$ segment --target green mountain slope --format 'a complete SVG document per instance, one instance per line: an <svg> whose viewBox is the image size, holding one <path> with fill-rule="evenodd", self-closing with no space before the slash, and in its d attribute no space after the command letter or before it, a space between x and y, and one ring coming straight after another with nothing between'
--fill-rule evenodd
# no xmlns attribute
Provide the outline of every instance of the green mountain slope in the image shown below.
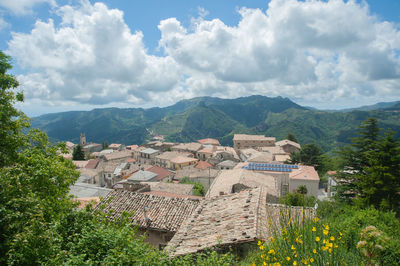
<svg viewBox="0 0 400 266"><path fill-rule="evenodd" d="M377 117L381 128L394 130L397 136L400 137L400 114L398 104L389 108L369 111L331 112L307 109L283 97L270 98L263 96L251 96L234 99L224 99L209 97L200 97L182 101L168 107L147 109L137 108L120 109L116 108L98 109L82 112L68 112L44 115L33 119L32 127L37 127L45 131L53 141L68 141L78 142L80 133L85 131L88 141L97 142L107 141L128 144L140 144L150 139L150 132L165 135L167 140L180 142L187 141L196 141L197 139L209 137L218 138L223 145L232 145L233 133L262 134L282 139L289 133L294 133L302 144L313 142L321 146L326 152L349 142L349 138L354 137L358 125L369 116Z"/></svg>

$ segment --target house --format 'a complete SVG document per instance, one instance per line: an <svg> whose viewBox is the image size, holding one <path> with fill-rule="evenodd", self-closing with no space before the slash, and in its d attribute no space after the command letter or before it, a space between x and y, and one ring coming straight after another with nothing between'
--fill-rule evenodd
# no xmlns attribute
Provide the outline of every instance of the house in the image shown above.
<svg viewBox="0 0 400 266"><path fill-rule="evenodd" d="M70 186L69 196L70 195L72 195L79 199L80 198L98 197L98 198L102 197L106 197L112 190L113 189L109 189L101 187L100 187L94 184L90 184L78 182L74 183L76 184Z"/></svg>
<svg viewBox="0 0 400 266"><path fill-rule="evenodd" d="M233 169L237 164L238 163L230 160L226 160L222 162L218 164L217 163L217 168L221 170L226 170Z"/></svg>
<svg viewBox="0 0 400 266"><path fill-rule="evenodd" d="M77 170L80 172L80 175L78 179L78 182L82 183L93 184L99 184L100 176L100 170L88 168L81 168Z"/></svg>
<svg viewBox="0 0 400 266"><path fill-rule="evenodd" d="M171 193L183 195L193 195L193 189L194 185L192 184L178 184L174 183L156 182L141 182L141 184L146 184L150 186L150 191L157 191Z"/></svg>
<svg viewBox="0 0 400 266"><path fill-rule="evenodd" d="M136 149L140 146L136 145L130 145L126 146L127 151L128 150L132 150L131 151Z"/></svg>
<svg viewBox="0 0 400 266"><path fill-rule="evenodd" d="M304 185L307 189L307 194L316 197L318 196L319 183L320 179L318 174L314 167L312 166L299 165L297 169L293 169L292 171L289 175L290 179L289 180L289 190L290 192L294 192L297 188Z"/></svg>
<svg viewBox="0 0 400 266"><path fill-rule="evenodd" d="M276 146L278 146L282 147L285 152L291 154L289 153L296 152L300 151L301 147L300 144L297 143L293 141L286 139L276 142Z"/></svg>
<svg viewBox="0 0 400 266"><path fill-rule="evenodd" d="M195 168L203 170L207 169L212 168L212 165L206 161L200 161L196 164Z"/></svg>
<svg viewBox="0 0 400 266"><path fill-rule="evenodd" d="M100 176L99 185L103 187L105 186L110 188L121 179L124 174L123 172L129 169L130 165L130 164L116 160L117 161L100 161L98 166L97 168L100 172Z"/></svg>
<svg viewBox="0 0 400 266"><path fill-rule="evenodd" d="M114 190L99 204L95 209L106 213L109 220L114 221L122 216L124 212L132 213L130 219L132 224L138 225L140 234L146 234L145 241L156 247L160 248L164 247L177 231L180 227L183 221L187 219L197 207L199 203L199 199L177 198L157 196L142 193L138 193L122 190Z"/></svg>
<svg viewBox="0 0 400 266"><path fill-rule="evenodd" d="M171 169L175 170L179 170L187 167L191 167L195 165L197 163L198 159L188 157L184 156L179 156L170 160L170 163Z"/></svg>
<svg viewBox="0 0 400 266"><path fill-rule="evenodd" d="M179 156L193 157L193 154L188 152L181 153L183 152L171 151L167 151L155 157L155 164L159 166L171 169L171 159L173 159Z"/></svg>
<svg viewBox="0 0 400 266"><path fill-rule="evenodd" d="M254 154L247 159L246 162L259 163L268 163L273 161L273 155L268 152L260 152L255 154Z"/></svg>
<svg viewBox="0 0 400 266"><path fill-rule="evenodd" d="M231 170L222 170L215 179L211 185L205 197L212 197L234 193L239 191L245 188L264 187L266 192L269 196L269 201L276 202L281 195L280 190L279 183L276 177L258 172L241 169L235 169Z"/></svg>
<svg viewBox="0 0 400 266"><path fill-rule="evenodd" d="M155 157L161 153L159 152L161 151L150 148L147 148L140 151L140 155L136 160L140 163L152 165L156 164L155 163Z"/></svg>
<svg viewBox="0 0 400 266"><path fill-rule="evenodd" d="M251 148L255 149L259 147L262 147L275 146L276 137L266 137L263 135L256 135L238 134L234 134L233 141L234 145L234 149L237 151L240 149L244 149Z"/></svg>
<svg viewBox="0 0 400 266"><path fill-rule="evenodd" d="M209 190L208 189L215 178L218 174L219 174L220 170L214 169L209 168L204 170L196 168L187 168L176 171L174 178L174 180L178 181L184 178L188 178L192 181L201 183L204 186L205 190Z"/></svg>
<svg viewBox="0 0 400 266"><path fill-rule="evenodd" d="M81 168L85 168L89 161L75 161L74 159L73 163L76 167L77 169Z"/></svg>
<svg viewBox="0 0 400 266"><path fill-rule="evenodd" d="M152 148L161 151L161 152L170 151L173 146L176 145L175 143L159 141L160 140L155 140L157 141L151 141L145 144L142 145L147 148Z"/></svg>
<svg viewBox="0 0 400 266"><path fill-rule="evenodd" d="M214 152L214 148L212 147L208 147L201 149L196 153L197 157L198 158L203 161L205 161L212 157L212 156Z"/></svg>
<svg viewBox="0 0 400 266"><path fill-rule="evenodd" d="M116 161L123 162L133 157L132 151L128 150L124 150L122 151L115 151L101 156L101 159L102 157L104 161Z"/></svg>
<svg viewBox="0 0 400 266"><path fill-rule="evenodd" d="M211 158L208 159L208 163L209 162L214 165L226 160L229 160L237 162L241 161L236 151L231 147L218 146L214 152Z"/></svg>
<svg viewBox="0 0 400 266"><path fill-rule="evenodd" d="M113 150L116 151L121 151L125 149L125 146L122 144L113 143L109 145L108 148Z"/></svg>
<svg viewBox="0 0 400 266"><path fill-rule="evenodd" d="M248 160L249 158L257 156L262 154L263 153L253 148L248 148L246 149L241 149L239 150L240 158L244 162Z"/></svg>
<svg viewBox="0 0 400 266"><path fill-rule="evenodd" d="M90 169L96 169L100 161L99 159L90 159L86 165L85 168Z"/></svg>
<svg viewBox="0 0 400 266"><path fill-rule="evenodd" d="M164 182L172 181L173 178L175 174L167 169L159 166L150 166L152 167L145 168L145 170L153 173L157 174L157 181L166 181Z"/></svg>
<svg viewBox="0 0 400 266"><path fill-rule="evenodd" d="M216 146L220 146L220 144L218 140L216 139L211 138L207 138L205 139L201 139L197 141L199 143L203 145L209 145Z"/></svg>
<svg viewBox="0 0 400 266"><path fill-rule="evenodd" d="M181 143L177 145L171 147L172 152L173 151L184 152L189 152L195 155L203 146L202 144L193 142L191 143Z"/></svg>
<svg viewBox="0 0 400 266"><path fill-rule="evenodd" d="M281 154L277 154L275 155L274 156L274 161L278 162L283 163L287 162L290 158L290 155L286 154L285 155Z"/></svg>
<svg viewBox="0 0 400 266"><path fill-rule="evenodd" d="M280 227L280 221L286 218L282 214L290 211L294 221L301 220L305 218L311 218L315 216L315 211L313 208L293 207L287 207L283 205L266 203L267 194L264 188L254 188L237 193L204 199L184 222L168 244L165 250L173 256L179 256L196 253L207 249L226 250L233 247L235 250L248 249L249 245L255 245L258 240L268 241L270 237L274 234L273 230ZM268 221L277 225L273 227L268 226Z"/></svg>
<svg viewBox="0 0 400 266"><path fill-rule="evenodd" d="M143 170L139 170L126 179L128 183L129 182L135 183L144 182L156 182L157 180L158 174L149 171Z"/></svg>
<svg viewBox="0 0 400 266"><path fill-rule="evenodd" d="M92 143L88 144L87 144L82 147L82 151L86 154L84 155L88 155L94 152L99 152L103 149L102 144Z"/></svg>

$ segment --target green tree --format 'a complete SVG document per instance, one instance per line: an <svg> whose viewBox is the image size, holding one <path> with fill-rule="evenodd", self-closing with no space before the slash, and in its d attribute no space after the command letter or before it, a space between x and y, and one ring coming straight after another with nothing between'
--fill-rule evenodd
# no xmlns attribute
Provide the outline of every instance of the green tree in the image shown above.
<svg viewBox="0 0 400 266"><path fill-rule="evenodd" d="M17 156L17 151L19 147L23 146L25 139L21 131L29 126L29 120L24 114L13 106L15 103L23 101L23 93L14 91L19 85L15 77L6 72L13 67L10 65L11 58L0 51L0 167L8 166L16 160Z"/></svg>
<svg viewBox="0 0 400 266"><path fill-rule="evenodd" d="M287 139L294 142L299 143L295 135L291 133L288 133L287 137L286 135L286 139Z"/></svg>
<svg viewBox="0 0 400 266"><path fill-rule="evenodd" d="M74 147L73 154L72 153L73 160L85 160L85 155L80 144L78 144L78 145Z"/></svg>
<svg viewBox="0 0 400 266"><path fill-rule="evenodd" d="M302 185L298 187L296 191L297 192L301 194L306 195L308 191L306 186L304 185Z"/></svg>
<svg viewBox="0 0 400 266"><path fill-rule="evenodd" d="M301 163L305 165L307 165L314 166L317 171L322 175L322 171L326 168L324 165L324 157L322 153L322 149L314 143L310 143L310 144L303 145L300 151L291 153L290 158L287 162L294 164Z"/></svg>
<svg viewBox="0 0 400 266"><path fill-rule="evenodd" d="M338 193L341 198L355 198L356 202L364 206L374 206L375 208L390 209L400 213L400 145L399 141L395 139L392 131L387 132L384 137L380 136L380 130L377 126L377 119L373 118L368 118L359 128L359 137L352 139L352 144L342 149L340 153L342 157L344 171L340 174L343 181L338 188Z"/></svg>

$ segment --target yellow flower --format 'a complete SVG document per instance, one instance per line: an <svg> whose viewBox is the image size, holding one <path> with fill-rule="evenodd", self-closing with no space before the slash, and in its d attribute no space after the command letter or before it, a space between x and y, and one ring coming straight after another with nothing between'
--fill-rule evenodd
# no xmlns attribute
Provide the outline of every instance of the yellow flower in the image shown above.
<svg viewBox="0 0 400 266"><path fill-rule="evenodd" d="M326 235L328 235L329 231L327 230L323 230L323 234Z"/></svg>
<svg viewBox="0 0 400 266"><path fill-rule="evenodd" d="M315 239L316 242L319 242L320 241L320 237L317 236Z"/></svg>
<svg viewBox="0 0 400 266"><path fill-rule="evenodd" d="M331 248L327 251L330 253L332 253L332 249Z"/></svg>
<svg viewBox="0 0 400 266"><path fill-rule="evenodd" d="M266 266L267 265L266 262L263 262L263 265Z"/></svg>
<svg viewBox="0 0 400 266"><path fill-rule="evenodd" d="M287 256L286 259L288 261L292 260L291 259L291 258Z"/></svg>
<svg viewBox="0 0 400 266"><path fill-rule="evenodd" d="M335 243L334 248L338 248L338 245L336 244Z"/></svg>
<svg viewBox="0 0 400 266"><path fill-rule="evenodd" d="M317 223L319 220L318 216L317 218L316 216L313 220L314 223Z"/></svg>
<svg viewBox="0 0 400 266"><path fill-rule="evenodd" d="M326 230L329 230L329 225L328 223L325 227Z"/></svg>
<svg viewBox="0 0 400 266"><path fill-rule="evenodd" d="M316 232L316 227L313 227L312 230L314 232Z"/></svg>
<svg viewBox="0 0 400 266"><path fill-rule="evenodd" d="M332 241L336 240L335 239L334 236L331 236L330 239Z"/></svg>
<svg viewBox="0 0 400 266"><path fill-rule="evenodd" d="M293 265L297 265L297 261L295 261L294 260Z"/></svg>
<svg viewBox="0 0 400 266"><path fill-rule="evenodd" d="M264 249L264 245L262 245L259 247L261 251L262 250Z"/></svg>
<svg viewBox="0 0 400 266"><path fill-rule="evenodd" d="M293 244L291 247L292 250L295 250L296 249Z"/></svg>
<svg viewBox="0 0 400 266"><path fill-rule="evenodd" d="M342 234L343 233L339 232L340 236L342 236Z"/></svg>
<svg viewBox="0 0 400 266"><path fill-rule="evenodd" d="M275 252L274 249L272 249L268 251L268 254L273 254L274 256Z"/></svg>
<svg viewBox="0 0 400 266"><path fill-rule="evenodd" d="M259 246L263 243L261 241L258 241L258 246Z"/></svg>
<svg viewBox="0 0 400 266"><path fill-rule="evenodd" d="M313 263L314 261L314 259L312 258L310 258L310 262Z"/></svg>
<svg viewBox="0 0 400 266"><path fill-rule="evenodd" d="M324 252L325 251L328 249L326 246L322 246L321 248Z"/></svg>
<svg viewBox="0 0 400 266"><path fill-rule="evenodd" d="M313 253L316 254L317 253L316 249L313 249Z"/></svg>

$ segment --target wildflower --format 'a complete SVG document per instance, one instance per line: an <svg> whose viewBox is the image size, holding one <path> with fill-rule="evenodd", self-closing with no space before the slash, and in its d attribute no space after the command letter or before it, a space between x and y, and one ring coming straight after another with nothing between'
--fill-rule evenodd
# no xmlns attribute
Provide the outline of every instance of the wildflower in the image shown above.
<svg viewBox="0 0 400 266"><path fill-rule="evenodd" d="M338 245L336 244L335 243L334 248L338 248Z"/></svg>
<svg viewBox="0 0 400 266"><path fill-rule="evenodd" d="M313 253L316 254L317 253L316 249L313 249Z"/></svg>
<svg viewBox="0 0 400 266"><path fill-rule="evenodd" d="M275 253L274 249L272 249L268 251L268 254L270 254L274 255Z"/></svg>
<svg viewBox="0 0 400 266"><path fill-rule="evenodd" d="M328 249L326 246L322 246L321 248L324 252L325 251Z"/></svg>
<svg viewBox="0 0 400 266"><path fill-rule="evenodd" d="M262 250L264 249L264 245L262 245L259 247L261 251Z"/></svg>
<svg viewBox="0 0 400 266"><path fill-rule="evenodd" d="M329 225L328 223L325 227L326 230L329 230Z"/></svg>
<svg viewBox="0 0 400 266"><path fill-rule="evenodd" d="M323 230L323 234L326 235L328 235L329 231L327 230Z"/></svg>
<svg viewBox="0 0 400 266"><path fill-rule="evenodd" d="M328 250L329 253L332 253L332 249L330 247Z"/></svg>
<svg viewBox="0 0 400 266"><path fill-rule="evenodd" d="M267 265L266 262L263 262L263 265L266 266Z"/></svg>
<svg viewBox="0 0 400 266"><path fill-rule="evenodd" d="M291 259L288 255L286 258L287 261L290 261Z"/></svg>
<svg viewBox="0 0 400 266"><path fill-rule="evenodd" d="M259 246L263 243L261 241L258 241L258 246Z"/></svg>
<svg viewBox="0 0 400 266"><path fill-rule="evenodd" d="M331 236L330 239L332 241L336 240L335 239L334 236Z"/></svg>
<svg viewBox="0 0 400 266"><path fill-rule="evenodd" d="M295 261L294 260L293 265L297 265L297 261Z"/></svg>
<svg viewBox="0 0 400 266"><path fill-rule="evenodd" d="M314 223L317 223L319 220L318 216L317 218L316 216L313 220Z"/></svg>
<svg viewBox="0 0 400 266"><path fill-rule="evenodd" d="M293 244L291 247L292 250L295 250L296 249Z"/></svg>
<svg viewBox="0 0 400 266"><path fill-rule="evenodd" d="M313 227L312 230L314 232L316 232L316 227Z"/></svg>
<svg viewBox="0 0 400 266"><path fill-rule="evenodd" d="M312 258L310 258L310 262L313 263L314 261L314 259Z"/></svg>
<svg viewBox="0 0 400 266"><path fill-rule="evenodd" d="M320 241L320 237L317 236L315 239L316 242L319 242Z"/></svg>

